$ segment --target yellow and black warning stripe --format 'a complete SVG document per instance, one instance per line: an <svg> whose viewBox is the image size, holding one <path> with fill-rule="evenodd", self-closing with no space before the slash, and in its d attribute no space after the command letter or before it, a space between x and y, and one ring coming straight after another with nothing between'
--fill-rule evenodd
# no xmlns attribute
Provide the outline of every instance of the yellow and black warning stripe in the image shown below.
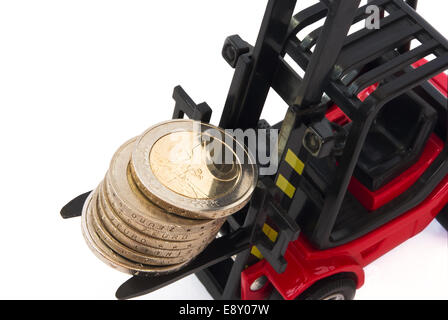
<svg viewBox="0 0 448 320"><path fill-rule="evenodd" d="M278 177L277 175L276 185L289 199L293 199L297 189L284 175L294 177L293 171L294 172L301 177L305 169L305 163L290 149L288 149L285 158L280 167ZM266 223L263 228L263 231L270 240L270 241L275 242L278 237L278 232L271 227ZM251 252L254 256L261 260L263 257L260 251L254 246ZM280 172L285 171L285 175ZM287 166L284 165L286 162Z"/></svg>
<svg viewBox="0 0 448 320"><path fill-rule="evenodd" d="M300 176L303 174L305 167L305 163L290 149L288 149L284 160L290 167L292 169ZM283 193L291 199L294 197L296 191L296 187L289 181L285 177L281 172L282 166L281 166L279 171L280 171L277 178L276 185Z"/></svg>

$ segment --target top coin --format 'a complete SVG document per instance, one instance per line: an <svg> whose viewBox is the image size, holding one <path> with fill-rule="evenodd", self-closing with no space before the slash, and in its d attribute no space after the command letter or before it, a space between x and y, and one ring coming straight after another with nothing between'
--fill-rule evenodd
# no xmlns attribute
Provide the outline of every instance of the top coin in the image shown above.
<svg viewBox="0 0 448 320"><path fill-rule="evenodd" d="M249 200L256 185L258 173L254 158L248 153L243 144L220 128L190 120L173 120L152 127L141 136L132 154L130 168L135 181L143 193L154 202L170 212L186 217L200 219L215 219L231 215L246 205Z"/></svg>

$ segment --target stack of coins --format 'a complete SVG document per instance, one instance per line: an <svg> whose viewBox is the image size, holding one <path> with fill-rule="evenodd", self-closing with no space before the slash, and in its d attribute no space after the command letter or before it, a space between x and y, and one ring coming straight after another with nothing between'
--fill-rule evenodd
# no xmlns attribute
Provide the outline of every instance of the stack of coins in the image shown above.
<svg viewBox="0 0 448 320"><path fill-rule="evenodd" d="M105 178L89 197L84 205L82 223L84 237L92 251L102 260L118 270L135 275L154 275L172 272L180 269L200 254L215 237L228 216L238 211L247 204L255 187L257 179L257 170L252 158L240 143L219 128L187 120L173 120L153 127L140 136L125 143L115 154ZM224 155L227 155L227 160L222 162Z"/></svg>

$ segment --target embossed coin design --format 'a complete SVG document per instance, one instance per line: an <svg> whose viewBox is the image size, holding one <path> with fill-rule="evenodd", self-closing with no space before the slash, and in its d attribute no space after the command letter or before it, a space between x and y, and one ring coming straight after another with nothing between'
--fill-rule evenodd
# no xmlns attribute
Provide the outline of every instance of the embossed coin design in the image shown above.
<svg viewBox="0 0 448 320"><path fill-rule="evenodd" d="M205 230L212 229L222 221L218 220L197 220L181 217L170 213L148 200L135 185L127 171L131 155L136 146L136 139L132 139L124 144L116 153L111 162L109 171L106 178L108 182L106 189L109 194L110 203L120 216L124 217L131 221L133 225L139 225L144 227L151 228L162 233L162 240L165 234L179 234L184 235L189 239L194 239L202 236L199 234Z"/></svg>
<svg viewBox="0 0 448 320"><path fill-rule="evenodd" d="M207 124L198 123L191 120L173 120L153 127L141 136L133 153L130 168L135 181L141 191L156 204L165 208L169 211L185 217L200 219L215 219L228 216L236 212L247 204L256 185L258 172L253 158L245 149L243 145L221 129Z"/></svg>

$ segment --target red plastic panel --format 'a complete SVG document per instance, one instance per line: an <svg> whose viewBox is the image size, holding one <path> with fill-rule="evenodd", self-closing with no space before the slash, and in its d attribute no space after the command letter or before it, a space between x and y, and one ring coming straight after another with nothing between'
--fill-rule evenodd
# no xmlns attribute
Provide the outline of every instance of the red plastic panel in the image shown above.
<svg viewBox="0 0 448 320"><path fill-rule="evenodd" d="M376 191L371 191L354 177L352 179L348 189L363 205L368 211L374 211L380 208L410 188L420 177L439 155L442 151L444 147L444 143L440 138L433 134L429 139L423 153L417 163L386 185Z"/></svg>

